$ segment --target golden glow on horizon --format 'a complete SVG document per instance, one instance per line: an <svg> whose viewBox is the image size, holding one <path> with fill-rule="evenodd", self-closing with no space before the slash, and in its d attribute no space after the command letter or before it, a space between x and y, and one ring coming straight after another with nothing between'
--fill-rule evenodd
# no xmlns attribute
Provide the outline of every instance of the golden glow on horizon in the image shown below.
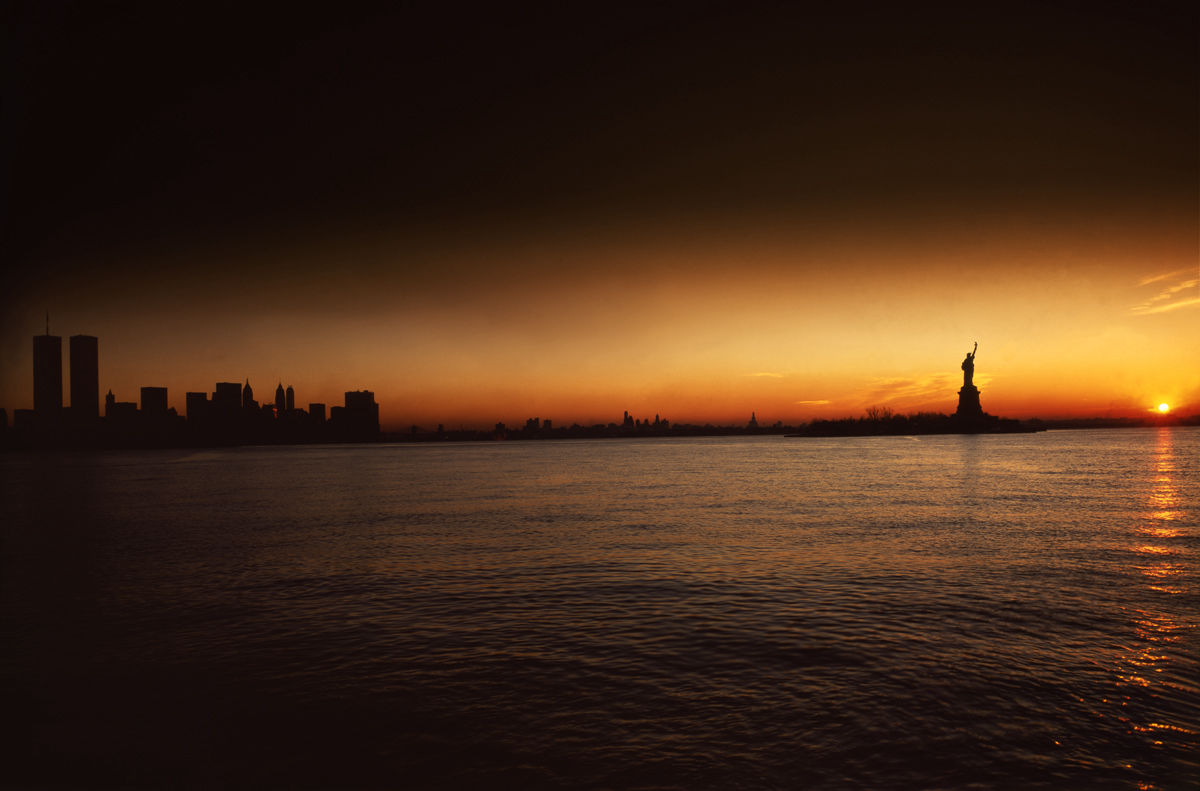
<svg viewBox="0 0 1200 791"><path fill-rule="evenodd" d="M135 400L140 386L167 386L171 405L182 413L186 391L211 391L216 381L250 381L257 394L280 381L295 386L297 403L341 404L346 390L369 389L375 393L384 427L516 425L533 416L563 425L619 421L625 409L637 418L743 424L754 411L760 424L858 416L875 405L899 412L953 411L962 376L959 365L975 339L981 343L974 377L987 412L1012 417L1143 416L1161 401L1185 416L1200 407L1200 374L1192 354L1200 320L1197 306L1143 314L1131 309L1183 276L1182 260L1194 255L1192 236L1175 243L1165 231L1151 238L1003 233L1008 225L991 228L876 228L857 237L839 228L639 234L629 231L460 240L334 239L304 247L230 252L229 276L182 288L172 278L198 264L181 254L133 285L97 278L66 295L56 286L30 296L23 334L12 335L0 381L0 407L27 408L31 399L31 338L44 325L43 305L51 305L54 334L99 336L101 393L111 388L118 400ZM276 274L296 268L281 292ZM334 264L354 260L353 278ZM1159 264L1144 264L1147 249Z"/></svg>

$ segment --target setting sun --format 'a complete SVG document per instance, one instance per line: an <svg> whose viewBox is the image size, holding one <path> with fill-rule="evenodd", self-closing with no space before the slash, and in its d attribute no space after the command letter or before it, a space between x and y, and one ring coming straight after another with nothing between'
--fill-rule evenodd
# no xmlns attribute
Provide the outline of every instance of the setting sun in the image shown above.
<svg viewBox="0 0 1200 791"><path fill-rule="evenodd" d="M1164 414L1169 412L1170 408L1169 404L1165 403L1160 403L1157 407L1157 411Z"/></svg>

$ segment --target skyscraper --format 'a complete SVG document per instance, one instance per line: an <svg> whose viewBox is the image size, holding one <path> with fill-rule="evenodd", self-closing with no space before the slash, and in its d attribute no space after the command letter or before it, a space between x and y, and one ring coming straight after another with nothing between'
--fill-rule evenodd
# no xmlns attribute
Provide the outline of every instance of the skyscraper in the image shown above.
<svg viewBox="0 0 1200 791"><path fill-rule="evenodd" d="M286 410L291 413L295 408L295 396L293 387L290 384L285 390Z"/></svg>
<svg viewBox="0 0 1200 791"><path fill-rule="evenodd" d="M61 337L49 335L47 322L47 333L33 337L34 387L34 411L41 419L56 419L61 411L63 398L62 385L62 360Z"/></svg>
<svg viewBox="0 0 1200 791"><path fill-rule="evenodd" d="M95 336L76 335L69 338L70 370L70 407L72 417L78 420L96 420L99 416L98 365L98 340Z"/></svg>
<svg viewBox="0 0 1200 791"><path fill-rule="evenodd" d="M285 393L282 385L280 381L275 392L275 407L277 415L282 415L286 408Z"/></svg>

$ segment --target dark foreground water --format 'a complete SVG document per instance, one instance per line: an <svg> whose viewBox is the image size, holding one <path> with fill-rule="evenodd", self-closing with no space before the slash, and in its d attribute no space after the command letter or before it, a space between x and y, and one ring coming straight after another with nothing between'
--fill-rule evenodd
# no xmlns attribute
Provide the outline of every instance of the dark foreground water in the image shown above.
<svg viewBox="0 0 1200 791"><path fill-rule="evenodd" d="M1200 429L1161 429L1000 436L843 439L753 438L317 447L0 456L1 704L7 726L0 779L8 787L765 788L1193 788L1200 776Z"/></svg>

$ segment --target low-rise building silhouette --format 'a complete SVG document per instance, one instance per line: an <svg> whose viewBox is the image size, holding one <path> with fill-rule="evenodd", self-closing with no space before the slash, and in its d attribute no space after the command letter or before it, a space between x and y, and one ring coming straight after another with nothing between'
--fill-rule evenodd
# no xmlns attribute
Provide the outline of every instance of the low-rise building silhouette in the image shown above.
<svg viewBox="0 0 1200 791"><path fill-rule="evenodd" d="M379 434L379 416L378 405L374 400L373 391L346 391L344 406L331 408L330 422L333 430L339 438L358 441L377 438Z"/></svg>
<svg viewBox="0 0 1200 791"><path fill-rule="evenodd" d="M168 414L168 393L166 387L141 387L140 391L141 401L141 412L148 417L164 416Z"/></svg>
<svg viewBox="0 0 1200 791"><path fill-rule="evenodd" d="M242 386L234 382L217 382L212 397L212 403L215 409L219 411L230 409L236 410L241 403Z"/></svg>
<svg viewBox="0 0 1200 791"><path fill-rule="evenodd" d="M190 425L194 425L202 423L208 419L210 402L206 393L202 392L187 392L185 395L185 413L186 419Z"/></svg>
<svg viewBox="0 0 1200 791"><path fill-rule="evenodd" d="M105 419L115 424L126 426L131 426L135 424L138 414L137 404L133 402L117 402L113 393L109 389L105 401Z"/></svg>

